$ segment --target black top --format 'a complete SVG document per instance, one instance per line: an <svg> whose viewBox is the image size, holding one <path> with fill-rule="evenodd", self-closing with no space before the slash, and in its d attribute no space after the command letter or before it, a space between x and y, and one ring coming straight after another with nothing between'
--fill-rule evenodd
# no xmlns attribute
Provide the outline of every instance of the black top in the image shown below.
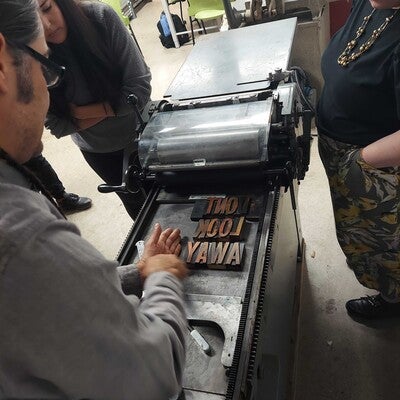
<svg viewBox="0 0 400 400"><path fill-rule="evenodd" d="M322 73L325 80L325 85L318 106L318 119L317 124L319 132L339 141L346 143L364 146L371 143L400 129L400 10L368 51L352 62L346 67L339 66L337 60L349 41L355 38L357 28L361 26L363 18L371 13L372 7L368 0L353 0L353 8L348 20L344 27L335 34L322 58ZM364 34L360 37L356 46L352 51L357 51L359 46L367 41L373 30L378 28L388 16L392 15L395 10L390 9L375 11L367 25Z"/></svg>

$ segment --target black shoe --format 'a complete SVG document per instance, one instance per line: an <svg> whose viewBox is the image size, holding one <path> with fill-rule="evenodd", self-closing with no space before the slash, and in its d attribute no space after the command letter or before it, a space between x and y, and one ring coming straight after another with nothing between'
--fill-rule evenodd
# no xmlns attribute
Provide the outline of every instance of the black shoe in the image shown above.
<svg viewBox="0 0 400 400"><path fill-rule="evenodd" d="M392 317L399 316L400 318L400 303L390 303L384 300L379 293L378 295L363 297L356 299L349 300L346 304L346 308L350 316L361 317L371 319L375 319Z"/></svg>
<svg viewBox="0 0 400 400"><path fill-rule="evenodd" d="M85 197L81 197L76 194L72 193L66 193L65 191L61 198L57 199L56 200L59 206L64 212L68 212L70 213L78 211L82 211L90 208L92 204L92 199Z"/></svg>

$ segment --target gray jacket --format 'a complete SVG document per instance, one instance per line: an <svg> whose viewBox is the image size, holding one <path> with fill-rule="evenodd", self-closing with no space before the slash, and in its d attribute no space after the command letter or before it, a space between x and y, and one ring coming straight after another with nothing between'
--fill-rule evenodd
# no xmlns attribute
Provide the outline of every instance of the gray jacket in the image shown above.
<svg viewBox="0 0 400 400"><path fill-rule="evenodd" d="M126 147L134 138L138 123L137 118L131 105L127 104L126 99L129 94L135 94L138 99L138 106L141 110L150 99L151 87L150 83L151 77L150 71L144 60L142 55L131 35L118 16L110 7L103 3L97 1L93 2L83 2L82 6L86 14L103 26L106 37L106 44L115 62L115 66L122 70L122 82L120 100L115 110L116 116L108 118L88 129L77 132L77 128L68 118L61 118L49 113L46 120L46 127L58 138L69 135L81 150L97 153L103 153L117 151ZM66 94L68 101L77 105L85 105L98 102L91 94L79 65L73 54L68 47L68 41L61 45L68 56L68 73L65 77L67 88Z"/></svg>
<svg viewBox="0 0 400 400"><path fill-rule="evenodd" d="M171 274L163 272L152 274L145 282L146 297L126 296L122 293L116 262L107 260L86 241L82 239L76 226L63 219L57 210L41 194L29 190L29 184L21 174L0 160L0 398L28 398L53 399L57 398L127 400L132 399L167 400L179 392L185 355L184 338L186 327L180 281Z"/></svg>

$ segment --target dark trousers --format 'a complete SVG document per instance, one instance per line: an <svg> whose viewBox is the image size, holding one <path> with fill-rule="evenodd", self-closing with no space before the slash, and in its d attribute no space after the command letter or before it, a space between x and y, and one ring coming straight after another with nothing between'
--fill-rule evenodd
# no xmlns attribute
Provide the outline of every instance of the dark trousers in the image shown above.
<svg viewBox="0 0 400 400"><path fill-rule="evenodd" d="M62 183L59 179L56 173L52 167L46 159L41 154L34 157L24 164L28 169L36 175L50 194L56 199L60 199L65 191L65 189Z"/></svg>
<svg viewBox="0 0 400 400"><path fill-rule="evenodd" d="M85 159L92 169L96 172L98 176L102 178L107 185L121 185L122 181L124 153L124 150L120 150L115 152L105 153L94 153L80 150L82 153ZM133 220L135 219L147 196L141 190L138 193L121 193L117 192L117 194L120 198L126 210ZM137 159L137 153L134 153L130 158L140 169L140 165Z"/></svg>

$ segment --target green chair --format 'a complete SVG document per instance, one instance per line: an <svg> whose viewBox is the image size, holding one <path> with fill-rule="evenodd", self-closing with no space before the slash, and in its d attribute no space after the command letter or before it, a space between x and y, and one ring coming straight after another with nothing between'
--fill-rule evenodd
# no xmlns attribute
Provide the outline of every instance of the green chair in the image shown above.
<svg viewBox="0 0 400 400"><path fill-rule="evenodd" d="M221 17L225 14L224 4L223 4L222 0L188 0L188 12L191 28L192 37L193 45L195 44L193 24L193 19L201 22L203 34L207 33L205 28L204 21L215 19Z"/></svg>
<svg viewBox="0 0 400 400"><path fill-rule="evenodd" d="M135 36L132 28L130 24L130 20L128 16L124 15L122 11L121 4L120 0L99 0L102 2L108 5L112 8L114 9L114 10L120 18L123 23L128 29L136 44L140 51L141 52L142 52L140 48L139 44Z"/></svg>

